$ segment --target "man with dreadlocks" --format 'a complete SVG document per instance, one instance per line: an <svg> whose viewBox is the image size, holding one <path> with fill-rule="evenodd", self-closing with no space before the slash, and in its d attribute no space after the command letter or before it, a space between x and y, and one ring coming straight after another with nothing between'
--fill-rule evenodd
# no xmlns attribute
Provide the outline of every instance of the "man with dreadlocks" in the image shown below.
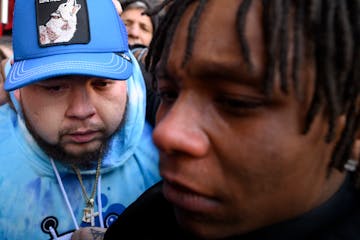
<svg viewBox="0 0 360 240"><path fill-rule="evenodd" d="M360 0L268 0L264 1L238 0L174 0L151 45L147 61L149 69L156 74L157 86L161 98L153 140L161 151L160 170L163 181L147 191L121 215L105 234L105 239L188 239L295 240L360 239L360 196L357 187L360 183L357 171L359 138L360 98L359 94L360 52Z"/></svg>

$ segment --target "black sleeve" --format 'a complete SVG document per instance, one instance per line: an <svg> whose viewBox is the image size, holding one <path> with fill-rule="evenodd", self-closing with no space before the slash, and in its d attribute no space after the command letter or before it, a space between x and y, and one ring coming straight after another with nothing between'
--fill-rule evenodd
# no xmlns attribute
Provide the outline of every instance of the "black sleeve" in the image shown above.
<svg viewBox="0 0 360 240"><path fill-rule="evenodd" d="M104 240L123 239L150 240L169 239L173 240L180 239L188 239L182 237L184 236L178 229L171 205L163 196L161 192L162 187L161 182L150 188L144 193L122 213L116 221L110 226L105 234Z"/></svg>

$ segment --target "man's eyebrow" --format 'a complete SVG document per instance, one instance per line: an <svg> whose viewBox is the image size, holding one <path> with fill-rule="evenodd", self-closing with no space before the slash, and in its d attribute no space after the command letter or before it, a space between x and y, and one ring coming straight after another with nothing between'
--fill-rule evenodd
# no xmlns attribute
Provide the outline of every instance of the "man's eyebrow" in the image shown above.
<svg viewBox="0 0 360 240"><path fill-rule="evenodd" d="M160 79L166 79L170 78L171 75L170 74L167 70L162 69L160 70L155 71L155 78Z"/></svg>
<svg viewBox="0 0 360 240"><path fill-rule="evenodd" d="M170 78L171 76L169 69L165 66L159 66L159 65L155 67L155 71L154 72L155 78L166 79Z"/></svg>
<svg viewBox="0 0 360 240"><path fill-rule="evenodd" d="M258 72L252 72L246 65L242 66L236 61L228 62L224 63L224 62L209 61L205 60L205 61L198 62L192 67L191 62L188 63L186 71L193 77L201 79L205 79L210 82L219 80L238 84L242 84L259 87L259 83L261 85L264 77L264 73ZM169 69L169 67L158 65L155 69L155 78L165 81L170 79L175 80L177 75Z"/></svg>
<svg viewBox="0 0 360 240"><path fill-rule="evenodd" d="M191 75L197 78L201 78L206 79L210 81L223 81L230 82L238 84L243 84L251 86L259 86L260 81L262 83L263 77L262 73L258 72L252 72L246 65L242 66L236 61L223 63L224 62L205 62L203 63L199 63L196 68L190 69Z"/></svg>
<svg viewBox="0 0 360 240"><path fill-rule="evenodd" d="M212 63L196 64L196 67L192 67L191 63L189 63L187 70L185 70L193 76L200 77L204 76L205 77L225 77L237 75L236 70L233 70L239 67L237 66L231 66L227 64L217 63ZM171 71L168 67L161 66L157 66L155 70L155 73L157 77L166 78L170 77L173 75Z"/></svg>
<svg viewBox="0 0 360 240"><path fill-rule="evenodd" d="M129 23L134 23L134 20L130 19L123 19L124 22Z"/></svg>

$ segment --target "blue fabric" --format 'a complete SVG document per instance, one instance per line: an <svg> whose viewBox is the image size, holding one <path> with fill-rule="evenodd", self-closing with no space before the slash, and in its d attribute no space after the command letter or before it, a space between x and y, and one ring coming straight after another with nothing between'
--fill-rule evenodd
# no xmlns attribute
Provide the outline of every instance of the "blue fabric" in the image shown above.
<svg viewBox="0 0 360 240"><path fill-rule="evenodd" d="M6 105L0 108L0 159L2 167L0 173L0 239L52 239L49 229L49 225L53 226L57 236L62 236L64 240L76 229L65 202L49 159L39 147L25 128L21 115ZM152 141L152 129L149 124L145 122L145 99L146 95L144 82L139 67L131 54L134 64L134 74L127 80L129 101L127 107L128 112L124 127L115 136L111 143L110 152L103 161L101 172L101 189L102 211L105 227L110 225L124 209L149 187L160 180L158 169L158 152ZM85 205L84 200L79 182L72 170L57 162L56 164L78 224L81 225L82 211ZM95 170L90 170L81 173L89 196L95 180ZM21 111L19 104L15 102L16 110ZM99 226L99 220L97 216L95 225Z"/></svg>
<svg viewBox="0 0 360 240"><path fill-rule="evenodd" d="M54 1L42 0L31 1L27 0L16 0L14 10L14 19L12 32L13 40L14 59L15 61L7 77L4 87L8 91L45 79L56 76L74 74L88 75L121 80L128 79L132 72L132 65L128 55L123 55L128 52L127 35L126 29L115 8L111 0L67 0L68 5L75 3L81 6L76 15L74 27L70 24L63 25L55 24L48 26L47 23L40 23L39 16L43 14L45 19L50 23L50 16L55 13L60 4L66 4L65 0L58 0ZM64 32L63 28L75 29L75 33L70 40L57 42L46 45L41 44L41 27L46 28L54 36L63 36L59 34ZM86 34L87 42L76 42L74 39ZM64 19L65 22L72 23L68 19ZM55 8L48 12L50 7ZM88 30L84 30L85 26ZM57 19L63 19L63 17Z"/></svg>

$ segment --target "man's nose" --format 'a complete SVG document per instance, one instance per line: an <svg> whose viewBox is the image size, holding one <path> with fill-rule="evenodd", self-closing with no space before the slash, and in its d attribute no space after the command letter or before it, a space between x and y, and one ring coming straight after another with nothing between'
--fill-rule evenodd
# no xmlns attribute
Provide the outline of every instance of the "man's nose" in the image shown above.
<svg viewBox="0 0 360 240"><path fill-rule="evenodd" d="M127 26L128 31L128 35L134 37L138 37L140 33L140 31L139 27L135 24L132 25L128 27Z"/></svg>
<svg viewBox="0 0 360 240"><path fill-rule="evenodd" d="M88 118L92 116L96 113L96 109L94 105L93 104L92 100L88 91L85 87L77 86L78 87L74 87L71 91L71 94L69 95L68 106L66 113L67 116L70 117L80 119L82 120Z"/></svg>
<svg viewBox="0 0 360 240"><path fill-rule="evenodd" d="M158 113L160 117L153 132L153 138L155 143L159 148L162 151L166 153L181 152L194 157L200 157L207 153L210 143L209 139L201 124L203 120L200 112L199 112L188 102L179 103L179 102L172 107L169 111L163 114L160 106L159 112Z"/></svg>

